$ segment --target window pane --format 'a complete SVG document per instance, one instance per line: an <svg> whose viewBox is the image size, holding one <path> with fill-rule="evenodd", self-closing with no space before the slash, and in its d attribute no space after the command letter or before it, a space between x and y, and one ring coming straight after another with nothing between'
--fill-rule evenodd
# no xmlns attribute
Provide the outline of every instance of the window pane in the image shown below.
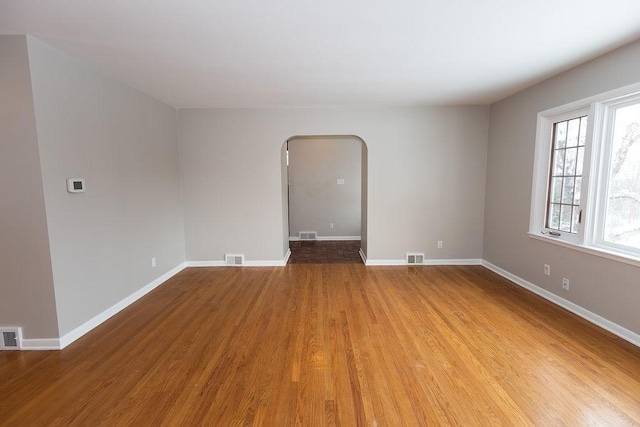
<svg viewBox="0 0 640 427"><path fill-rule="evenodd" d="M578 145L583 146L584 146L586 141L587 127L588 121L587 116L585 116L581 118L580 126L579 135Z"/></svg>
<svg viewBox="0 0 640 427"><path fill-rule="evenodd" d="M556 148L563 148L566 146L567 126L567 121L562 121L564 122L557 123L555 127L556 127L555 143Z"/></svg>
<svg viewBox="0 0 640 427"><path fill-rule="evenodd" d="M576 170L575 174L580 177L583 173L584 153L584 147L579 147L577 153Z"/></svg>
<svg viewBox="0 0 640 427"><path fill-rule="evenodd" d="M551 192L550 197L550 201L553 203L560 203L561 201L562 187L562 178L552 178Z"/></svg>
<svg viewBox="0 0 640 427"><path fill-rule="evenodd" d="M565 151L564 149L562 150L554 150L554 159L553 176L562 176L564 171L564 165Z"/></svg>
<svg viewBox="0 0 640 427"><path fill-rule="evenodd" d="M580 118L576 118L569 121L568 125L567 136L567 147L574 147L578 145L579 134L580 128Z"/></svg>
<svg viewBox="0 0 640 427"><path fill-rule="evenodd" d="M558 230L560 225L560 205L556 204L552 204L551 207L549 214L549 222L547 225L548 229L549 228Z"/></svg>
<svg viewBox="0 0 640 427"><path fill-rule="evenodd" d="M560 231L571 232L572 212L572 207L569 205L561 205L560 224Z"/></svg>
<svg viewBox="0 0 640 427"><path fill-rule="evenodd" d="M611 163L609 169L609 182L607 194L604 230L605 241L616 243L640 249L640 102L634 105L618 108L615 112L611 157Z"/></svg>
<svg viewBox="0 0 640 427"><path fill-rule="evenodd" d="M574 196L573 205L578 206L580 205L581 201L581 192L582 178L578 176L575 180L575 185Z"/></svg>
<svg viewBox="0 0 640 427"><path fill-rule="evenodd" d="M576 174L577 148L566 149L565 160L565 168L564 175L568 176L572 176Z"/></svg>
<svg viewBox="0 0 640 427"><path fill-rule="evenodd" d="M572 204L574 197L574 191L575 179L571 177L572 178L564 178L563 184L562 197L562 204Z"/></svg>

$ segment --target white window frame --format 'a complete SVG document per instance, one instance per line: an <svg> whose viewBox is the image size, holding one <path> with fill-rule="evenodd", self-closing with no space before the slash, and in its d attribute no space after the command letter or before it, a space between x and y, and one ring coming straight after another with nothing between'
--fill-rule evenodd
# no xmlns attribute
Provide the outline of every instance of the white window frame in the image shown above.
<svg viewBox="0 0 640 427"><path fill-rule="evenodd" d="M611 151L610 144L611 109L640 98L640 83L631 85L544 111L538 114L537 121L529 232L530 237L585 252L627 263L640 266L640 250L604 241L599 232L603 230L604 212L606 208L606 196ZM582 221L579 225L577 234L556 231L551 234L545 226L548 190L553 140L552 130L554 123L585 115L589 116L583 168L580 207L582 210Z"/></svg>

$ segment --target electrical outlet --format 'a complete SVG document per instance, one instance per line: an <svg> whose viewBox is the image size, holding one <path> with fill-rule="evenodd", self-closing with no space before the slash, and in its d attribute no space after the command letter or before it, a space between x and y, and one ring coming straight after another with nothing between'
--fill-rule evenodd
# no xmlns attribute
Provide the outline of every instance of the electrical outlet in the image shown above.
<svg viewBox="0 0 640 427"><path fill-rule="evenodd" d="M569 291L570 282L568 278L563 278L562 282L562 286L563 290L568 291Z"/></svg>
<svg viewBox="0 0 640 427"><path fill-rule="evenodd" d="M442 247L443 249L443 241L437 241L437 248L441 249Z"/></svg>
<svg viewBox="0 0 640 427"><path fill-rule="evenodd" d="M329 226L330 229L333 229L334 227L334 223L330 223Z"/></svg>
<svg viewBox="0 0 640 427"><path fill-rule="evenodd" d="M544 264L544 273L546 276L550 276L550 265L548 264Z"/></svg>
<svg viewBox="0 0 640 427"><path fill-rule="evenodd" d="M154 269L155 268L157 264L156 259L156 257L153 257L151 260L151 265Z"/></svg>

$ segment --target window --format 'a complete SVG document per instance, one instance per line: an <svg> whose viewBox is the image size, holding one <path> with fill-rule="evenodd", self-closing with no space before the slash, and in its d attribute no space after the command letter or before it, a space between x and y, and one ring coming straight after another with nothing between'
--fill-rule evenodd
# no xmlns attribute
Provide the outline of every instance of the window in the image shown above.
<svg viewBox="0 0 640 427"><path fill-rule="evenodd" d="M530 227L530 235L610 256L632 259L634 263L640 263L640 84L540 113L538 119Z"/></svg>
<svg viewBox="0 0 640 427"><path fill-rule="evenodd" d="M587 115L561 121L553 124L553 130L552 159L550 167L549 193L547 203L546 219L545 224L547 229L577 234L580 217L580 201L584 154L587 126Z"/></svg>
<svg viewBox="0 0 640 427"><path fill-rule="evenodd" d="M598 185L598 192L601 199L597 205L594 242L599 245L614 250L640 253L640 94L639 95L604 104L604 113L601 155L604 163Z"/></svg>

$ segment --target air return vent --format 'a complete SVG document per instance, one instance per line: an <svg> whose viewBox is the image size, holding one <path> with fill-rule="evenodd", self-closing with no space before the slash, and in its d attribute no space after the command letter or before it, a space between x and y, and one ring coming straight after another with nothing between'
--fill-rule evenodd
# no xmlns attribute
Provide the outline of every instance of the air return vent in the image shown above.
<svg viewBox="0 0 640 427"><path fill-rule="evenodd" d="M22 337L22 333L21 328L17 327L0 327L1 340L0 341L0 350L16 350L21 349Z"/></svg>
<svg viewBox="0 0 640 427"><path fill-rule="evenodd" d="M299 239L302 240L317 240L317 232L315 231L302 231L300 232L299 233Z"/></svg>
<svg viewBox="0 0 640 427"><path fill-rule="evenodd" d="M424 253L406 253L406 260L407 264L413 265L414 264L423 264L424 260Z"/></svg>
<svg viewBox="0 0 640 427"><path fill-rule="evenodd" d="M244 255L240 254L225 254L225 264L228 266L242 266L244 263Z"/></svg>

